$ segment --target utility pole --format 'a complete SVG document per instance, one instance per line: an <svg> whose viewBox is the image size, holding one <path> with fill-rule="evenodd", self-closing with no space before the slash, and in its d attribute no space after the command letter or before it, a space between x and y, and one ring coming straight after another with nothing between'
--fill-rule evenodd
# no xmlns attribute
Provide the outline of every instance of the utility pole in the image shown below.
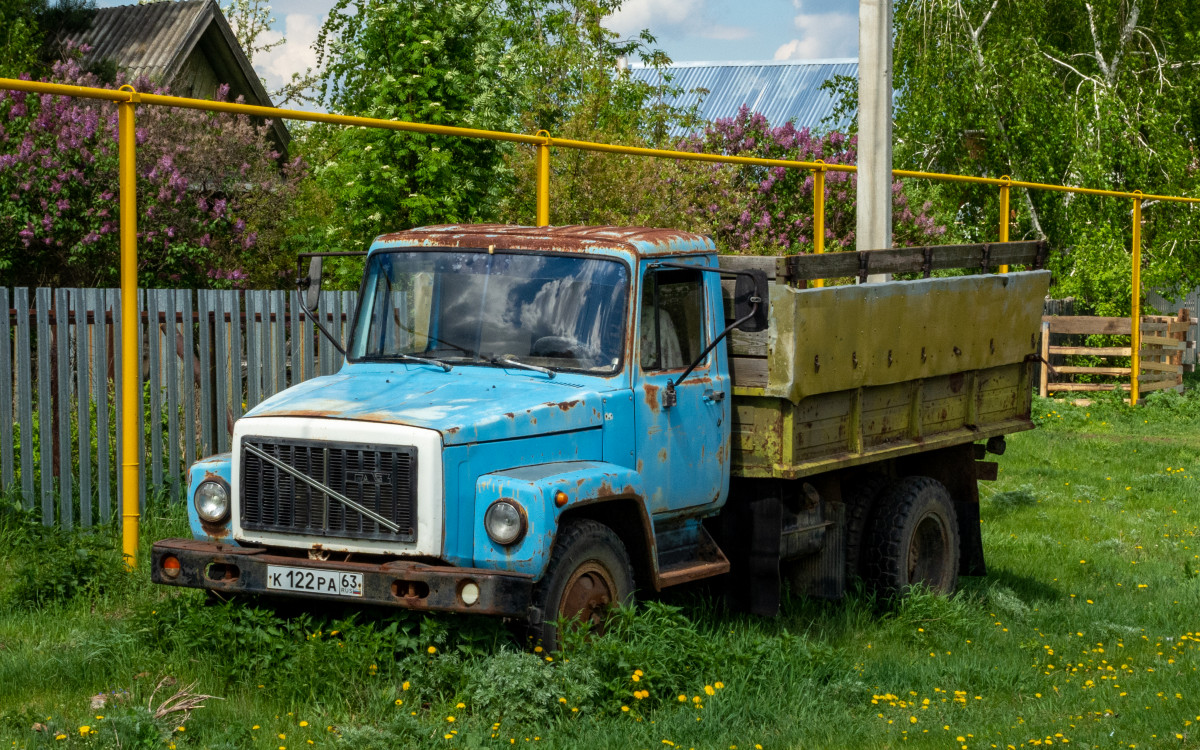
<svg viewBox="0 0 1200 750"><path fill-rule="evenodd" d="M857 203L856 246L860 251L891 248L892 118L892 0L860 0L858 81L859 85ZM868 283L888 280L889 274L870 274L867 278Z"/></svg>

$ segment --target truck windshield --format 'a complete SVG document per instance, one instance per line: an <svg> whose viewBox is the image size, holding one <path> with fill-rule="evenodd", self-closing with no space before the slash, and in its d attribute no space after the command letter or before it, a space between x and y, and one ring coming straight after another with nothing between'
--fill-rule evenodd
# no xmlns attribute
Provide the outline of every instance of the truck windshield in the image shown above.
<svg viewBox="0 0 1200 750"><path fill-rule="evenodd" d="M489 364L501 366L502 359L555 369L611 374L621 370L629 281L627 267L615 260L480 250L435 250L377 252L369 259L349 357L354 361L389 361L414 356L458 364Z"/></svg>

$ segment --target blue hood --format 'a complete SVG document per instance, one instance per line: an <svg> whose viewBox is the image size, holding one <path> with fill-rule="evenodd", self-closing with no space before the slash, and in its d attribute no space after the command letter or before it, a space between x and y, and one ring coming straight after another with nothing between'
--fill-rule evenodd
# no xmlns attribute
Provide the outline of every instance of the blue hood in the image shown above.
<svg viewBox="0 0 1200 750"><path fill-rule="evenodd" d="M394 366L357 365L336 375L314 378L271 397L247 413L246 418L291 416L354 420L407 425L439 430L445 445L465 444L595 428L602 426L602 397L586 384L589 379L561 375L551 380L540 374L489 367L457 366L449 373L422 365L403 364Z"/></svg>

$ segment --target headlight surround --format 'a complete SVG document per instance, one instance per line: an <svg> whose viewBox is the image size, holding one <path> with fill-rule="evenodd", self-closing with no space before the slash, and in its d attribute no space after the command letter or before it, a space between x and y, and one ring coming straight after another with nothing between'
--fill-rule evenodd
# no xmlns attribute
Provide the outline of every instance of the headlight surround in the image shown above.
<svg viewBox="0 0 1200 750"><path fill-rule="evenodd" d="M222 481L206 480L197 487L193 499L194 506L200 519L209 523L219 523L228 519L230 510L229 493L228 486Z"/></svg>
<svg viewBox="0 0 1200 750"><path fill-rule="evenodd" d="M525 513L521 506L511 499L503 498L491 504L485 513L484 520L485 529L489 537L496 543L502 546L510 546L521 540L526 533L527 525Z"/></svg>

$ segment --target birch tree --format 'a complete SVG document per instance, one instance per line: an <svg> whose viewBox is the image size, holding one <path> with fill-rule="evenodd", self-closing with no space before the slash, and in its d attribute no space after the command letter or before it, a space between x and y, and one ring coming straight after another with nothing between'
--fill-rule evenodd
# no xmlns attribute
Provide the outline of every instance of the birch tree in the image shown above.
<svg viewBox="0 0 1200 750"><path fill-rule="evenodd" d="M1198 195L1196 139L1200 129L1200 6L1190 0L898 0L896 8L897 163L929 170L1148 193ZM1131 200L1071 194L1015 191L1013 237L1049 238L1060 293L1081 296L1100 312L1125 312L1129 303ZM1200 284L1200 237L1196 236L1198 209L1146 200L1143 239L1146 284L1161 287ZM967 232L977 231L980 239L995 239L997 189L951 185L944 189Z"/></svg>

